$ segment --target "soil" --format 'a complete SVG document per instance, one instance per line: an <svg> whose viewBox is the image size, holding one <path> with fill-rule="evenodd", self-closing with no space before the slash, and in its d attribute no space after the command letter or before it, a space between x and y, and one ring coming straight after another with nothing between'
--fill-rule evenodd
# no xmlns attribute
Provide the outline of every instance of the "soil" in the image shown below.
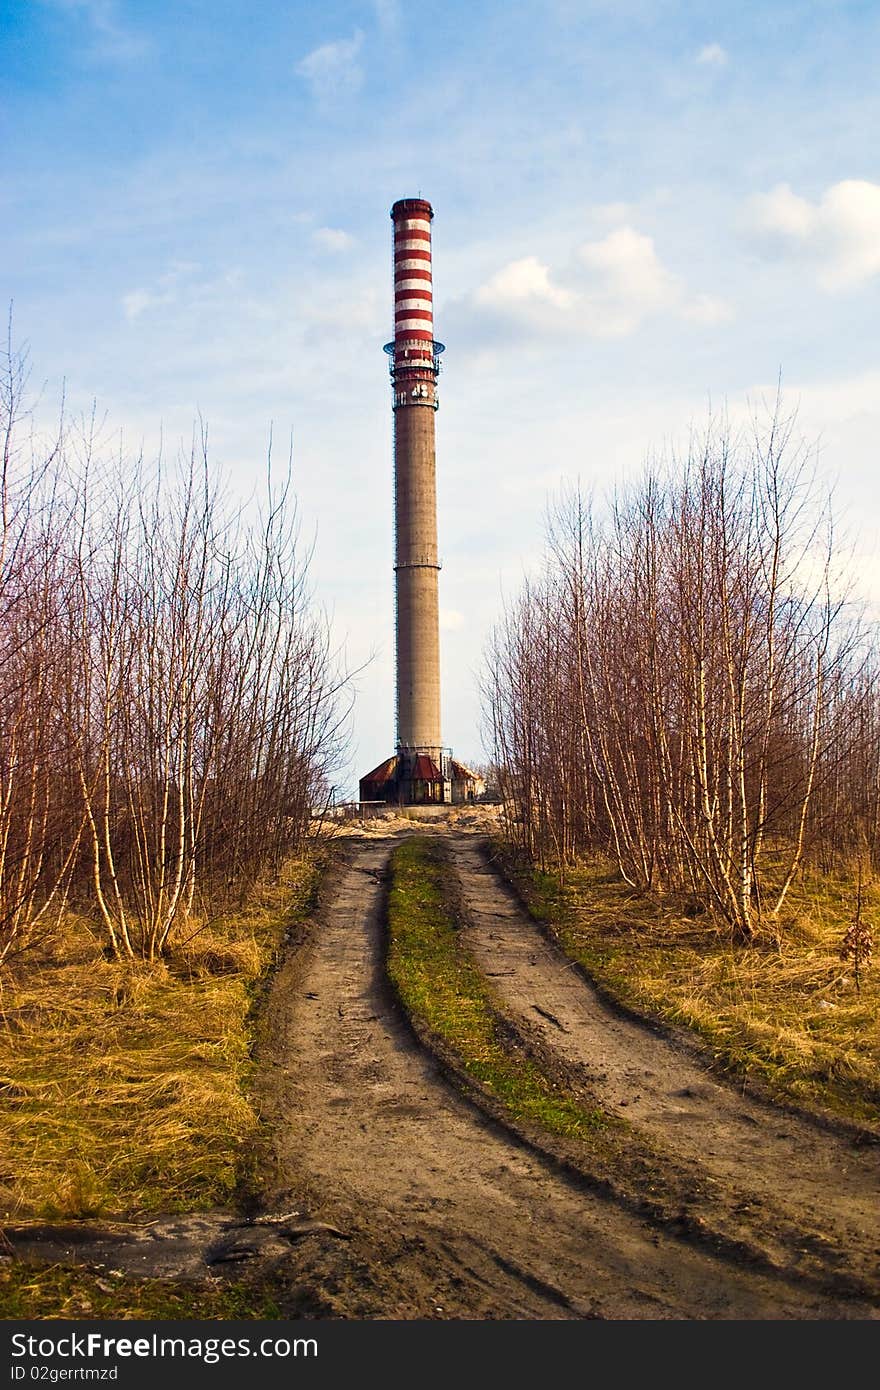
<svg viewBox="0 0 880 1390"><path fill-rule="evenodd" d="M815 1286L715 1255L597 1192L515 1137L454 1088L436 1059L420 1045L390 995L383 971L384 903L388 858L395 839L386 833L346 837L332 890L307 934L278 971L264 1011L259 1045L261 1106L274 1144L265 1168L262 1203L248 1215L210 1212L133 1227L7 1230L17 1254L68 1260L148 1275L271 1280L283 1314L287 1317L536 1319L859 1319L880 1317L875 1300L820 1292ZM760 1111L755 1125L736 1121L738 1099L686 1060L655 1051L670 1048L646 1030L600 1034L584 981L564 969L481 858L476 838L459 830L451 833L475 950L490 952L493 983L507 986L503 1005L515 1022L554 1029L581 1067L588 1066L615 1102L626 1098L669 1145L717 1160L718 1183L732 1186L736 1164L750 1164L750 1182L735 1186L805 1223L812 1203L834 1212L830 1237L865 1253L876 1217L866 1211L868 1171L862 1155L844 1148L816 1148L819 1184L784 1202L790 1168L806 1177L810 1159L797 1154L798 1134L789 1117ZM576 986L569 997L559 973ZM525 965L532 954L547 967Z"/></svg>
<svg viewBox="0 0 880 1390"><path fill-rule="evenodd" d="M459 881L465 943L492 985L501 1012L521 1038L538 1040L543 1053L582 1077L589 1092L609 1111L624 1116L631 1129L633 1154L642 1146L687 1186L691 1220L734 1239L746 1241L793 1274L822 1266L880 1290L880 1147L865 1134L838 1131L747 1095L706 1068L683 1037L664 1036L614 1010L527 916L513 892L487 862L485 844L473 837L450 836L450 853Z"/></svg>
<svg viewBox="0 0 880 1390"><path fill-rule="evenodd" d="M520 1144L449 1086L433 1058L415 1043L411 1031L389 996L382 965L384 877L393 840L352 841L331 902L309 949L287 963L276 980L263 1044L278 1061L269 1099L278 1126L277 1181L272 1206L283 1205L288 1192L308 1195L309 1210L351 1236L344 1250L337 1243L332 1264L299 1271L299 1291L338 1316L514 1318L747 1318L873 1317L878 1308L864 1301L825 1296L697 1249L596 1194L545 1158Z"/></svg>

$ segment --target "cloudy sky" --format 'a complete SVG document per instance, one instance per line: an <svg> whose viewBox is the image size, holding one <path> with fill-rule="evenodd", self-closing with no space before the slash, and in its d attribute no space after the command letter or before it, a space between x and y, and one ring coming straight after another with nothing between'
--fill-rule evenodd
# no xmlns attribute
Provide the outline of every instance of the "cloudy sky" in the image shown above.
<svg viewBox="0 0 880 1390"><path fill-rule="evenodd" d="M278 442L293 438L294 479L306 531L317 536L312 579L353 665L362 663L346 787L393 749L390 392L381 344L391 336L390 203L418 193L434 202L436 332L447 344L438 427L445 740L467 761L482 758L476 683L486 632L540 550L544 504L563 480L577 477L602 495L724 403L736 418L782 383L856 546L863 592L880 603L878 446L880 415L880 7L875 0L786 0L731 6L692 0L450 0L432 7L395 0L261 0L6 0L0 10L4 165L0 285L49 401L64 383L73 408L96 399L133 448L187 437L197 410L208 420L214 458L244 497L262 476L270 425Z"/></svg>

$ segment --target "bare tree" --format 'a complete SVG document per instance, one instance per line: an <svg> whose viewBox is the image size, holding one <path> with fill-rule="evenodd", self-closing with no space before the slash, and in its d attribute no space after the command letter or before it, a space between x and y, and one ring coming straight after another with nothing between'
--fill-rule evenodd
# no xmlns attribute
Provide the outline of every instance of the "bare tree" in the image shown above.
<svg viewBox="0 0 880 1390"><path fill-rule="evenodd" d="M290 482L268 486L262 514L244 513L226 502L211 470L205 429L197 430L190 455L172 470L121 454L112 460L96 413L37 458L24 436L24 365L9 349L0 399L4 440L0 592L0 957L24 943L37 924L55 921L69 899L102 924L109 949L119 957L152 959L168 950L184 924L188 931L303 846L310 829L310 814L344 748L348 682L307 586L309 550L302 545Z"/></svg>
<svg viewBox="0 0 880 1390"><path fill-rule="evenodd" d="M736 440L722 421L692 441L687 459L647 473L639 486L618 496L600 525L578 491L565 493L550 511L546 571L508 609L489 645L483 689L486 714L523 849L541 861L550 856L560 868L591 847L612 853L623 878L640 891L688 891L706 902L741 941L750 940L762 924L773 930L807 853L821 851L837 818L827 803L876 844L880 755L876 682L833 566L833 531L815 485L810 459L778 407L766 428Z"/></svg>

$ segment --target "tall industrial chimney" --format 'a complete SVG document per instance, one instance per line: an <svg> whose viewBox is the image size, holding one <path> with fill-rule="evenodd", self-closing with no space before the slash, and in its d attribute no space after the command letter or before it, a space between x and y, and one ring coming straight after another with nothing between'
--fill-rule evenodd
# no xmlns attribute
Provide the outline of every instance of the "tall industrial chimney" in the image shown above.
<svg viewBox="0 0 880 1390"><path fill-rule="evenodd" d="M360 781L360 801L392 801L405 804L436 803L464 800L474 795L475 775L453 760L441 740L437 522L436 508L435 423L440 356L445 347L434 339L431 240L432 206L425 199L415 198L397 200L391 210L393 231L394 339L384 349L389 356L393 396L396 616L396 754Z"/></svg>
<svg viewBox="0 0 880 1390"><path fill-rule="evenodd" d="M420 199L402 199L392 207L394 271L394 341L386 349L391 355L394 425L397 749L401 759L424 754L441 767L441 750L437 530L436 511L435 414L438 404L436 386L442 345L433 340L431 225L433 213L430 203Z"/></svg>

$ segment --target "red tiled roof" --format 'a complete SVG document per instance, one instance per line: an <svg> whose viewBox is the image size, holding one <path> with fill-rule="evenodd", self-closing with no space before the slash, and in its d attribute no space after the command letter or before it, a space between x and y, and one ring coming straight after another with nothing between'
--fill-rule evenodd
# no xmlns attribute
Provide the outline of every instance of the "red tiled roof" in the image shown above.
<svg viewBox="0 0 880 1390"><path fill-rule="evenodd" d="M482 780L479 775L457 760L450 759L450 766L454 780Z"/></svg>
<svg viewBox="0 0 880 1390"><path fill-rule="evenodd" d="M428 755L419 755L415 760L412 774L413 780L419 780L433 782L443 780L442 772Z"/></svg>
<svg viewBox="0 0 880 1390"><path fill-rule="evenodd" d="M392 756L359 780L363 783L383 784L393 779L397 768L397 756Z"/></svg>

